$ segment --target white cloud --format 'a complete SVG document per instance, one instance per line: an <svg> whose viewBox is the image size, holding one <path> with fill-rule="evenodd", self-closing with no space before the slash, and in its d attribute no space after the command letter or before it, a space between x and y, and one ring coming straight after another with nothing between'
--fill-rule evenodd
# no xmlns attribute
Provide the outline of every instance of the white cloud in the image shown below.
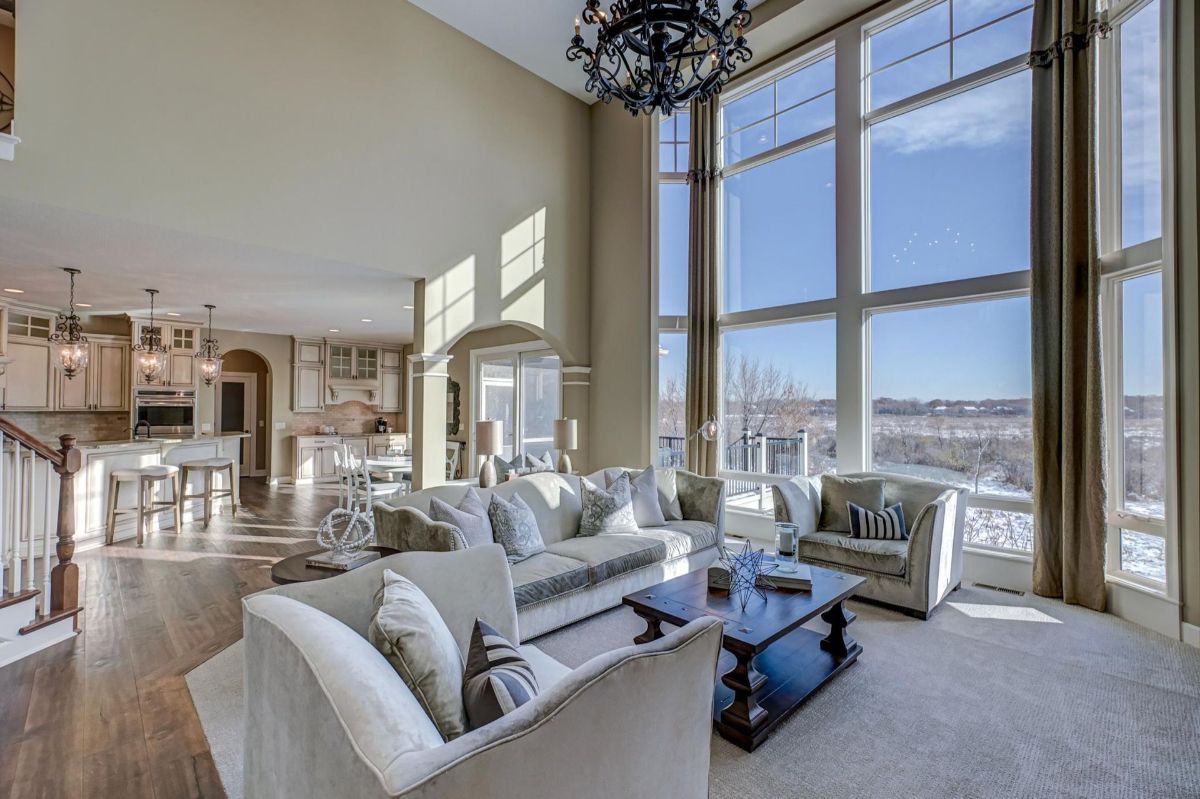
<svg viewBox="0 0 1200 799"><path fill-rule="evenodd" d="M903 155L957 146L985 148L1028 136L1031 100L1028 74L1024 72L910 112L873 126L871 136L874 145L886 147Z"/></svg>

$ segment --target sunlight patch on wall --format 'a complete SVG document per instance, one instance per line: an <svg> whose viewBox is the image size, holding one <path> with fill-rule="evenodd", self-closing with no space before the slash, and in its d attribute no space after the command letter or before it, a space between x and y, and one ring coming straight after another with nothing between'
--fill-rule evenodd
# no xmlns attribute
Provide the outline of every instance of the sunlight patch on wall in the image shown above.
<svg viewBox="0 0 1200 799"><path fill-rule="evenodd" d="M518 321L544 328L546 315L545 308L545 279L543 274L545 263L546 208L542 207L501 236L501 319L505 321Z"/></svg>
<svg viewBox="0 0 1200 799"><path fill-rule="evenodd" d="M461 334L470 329L476 323L475 304L475 256L473 255L452 267L441 275L425 281L424 307L425 319L425 333L424 348L429 352L440 351Z"/></svg>

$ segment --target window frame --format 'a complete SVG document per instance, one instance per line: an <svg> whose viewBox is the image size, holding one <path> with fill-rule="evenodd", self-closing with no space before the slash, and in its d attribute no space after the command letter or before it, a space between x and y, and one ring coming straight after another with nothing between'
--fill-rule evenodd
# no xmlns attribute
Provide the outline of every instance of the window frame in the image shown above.
<svg viewBox="0 0 1200 799"><path fill-rule="evenodd" d="M535 340L521 343L479 348L470 350L470 406L471 419L482 420L479 404L482 398L480 370L483 362L506 357L512 358L514 363L513 408L513 427L505 433L512 437L513 457L521 453L521 428L523 423L521 417L522 367L524 358L534 356L550 356L559 359L558 409L555 418L560 418L564 404L563 367L561 357L549 344L542 340ZM469 457L468 477L477 477L480 464L476 452L476 435L475 426L470 424L466 434Z"/></svg>
<svg viewBox="0 0 1200 799"><path fill-rule="evenodd" d="M1179 601L1176 444L1177 419L1175 363L1174 250L1174 142L1171 98L1173 93L1173 24L1175 8L1173 0L1159 0L1160 28L1160 132L1162 212L1161 237L1125 247L1123 243L1122 139L1120 50L1121 26L1154 0L1116 0L1109 9L1110 35L1099 40L1098 93L1099 171L1098 190L1102 335L1105 400L1108 495L1106 543L1107 579ZM1163 519L1133 512L1124 508L1124 379L1122 357L1123 286L1126 281L1154 273L1162 274L1164 507ZM1165 581L1158 581L1121 568L1121 533L1123 529L1164 539Z"/></svg>

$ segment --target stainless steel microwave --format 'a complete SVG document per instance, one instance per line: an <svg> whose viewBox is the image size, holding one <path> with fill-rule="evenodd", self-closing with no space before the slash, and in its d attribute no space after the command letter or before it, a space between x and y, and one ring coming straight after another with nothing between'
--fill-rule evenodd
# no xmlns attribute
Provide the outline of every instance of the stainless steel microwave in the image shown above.
<svg viewBox="0 0 1200 799"><path fill-rule="evenodd" d="M163 389L140 389L135 396L135 424L140 427L142 422L148 423L151 435L193 435L195 431L196 400L194 391Z"/></svg>

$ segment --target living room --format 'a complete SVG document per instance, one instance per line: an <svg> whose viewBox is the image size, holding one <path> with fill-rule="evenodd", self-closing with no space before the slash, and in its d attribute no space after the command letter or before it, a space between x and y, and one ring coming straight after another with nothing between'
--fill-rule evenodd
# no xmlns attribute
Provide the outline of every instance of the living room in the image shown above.
<svg viewBox="0 0 1200 799"><path fill-rule="evenodd" d="M0 796L1200 796L1200 298L1196 140L1196 6L1182 0L657 0L613 3L522 0L491 9L456 0L70 4L0 0L0 696Z"/></svg>

